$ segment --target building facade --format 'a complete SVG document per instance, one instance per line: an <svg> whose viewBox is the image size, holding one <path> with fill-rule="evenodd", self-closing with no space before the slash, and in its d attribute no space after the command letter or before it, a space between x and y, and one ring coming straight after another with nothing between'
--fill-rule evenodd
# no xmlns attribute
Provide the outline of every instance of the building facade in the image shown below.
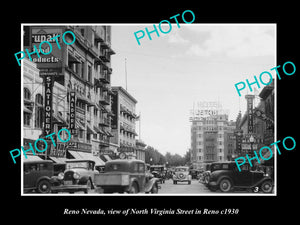
<svg viewBox="0 0 300 225"><path fill-rule="evenodd" d="M112 87L112 93L113 91L112 100L112 114L113 112L112 121L112 131L113 137L111 142L114 144L121 158L134 158L139 159L145 161L145 144L140 140L135 139L137 135L136 130L136 124L137 116L135 111L137 100L131 95L125 89L121 87Z"/></svg>
<svg viewBox="0 0 300 225"><path fill-rule="evenodd" d="M232 137L234 133L235 127L235 122L231 121L228 121L228 115L224 114L222 115L212 115L205 117L199 118L192 120L191 129L191 159L193 168L200 169L206 169L206 165L212 162L231 160L233 153L234 155L235 142Z"/></svg>
<svg viewBox="0 0 300 225"><path fill-rule="evenodd" d="M260 101L257 106L252 109L248 109L241 118L237 120L237 129L242 130L241 147L238 151L238 155L237 156L241 157L241 156L245 157L247 153L250 157L254 156L253 151L256 151L258 155L260 149L265 146L269 146L272 150L274 155L274 145L270 146L275 141L274 128L275 109L274 100L275 93L274 88L274 81L269 85L264 87L259 94ZM257 166L262 166L265 171L266 172L272 175L274 168L274 156L272 158L266 161L261 159L259 164L256 160L252 162ZM265 158L269 158L271 152L267 151L262 151L262 156ZM253 94L251 98L253 100L255 96ZM249 125L253 124L253 128L249 127ZM252 137L252 140L249 139Z"/></svg>
<svg viewBox="0 0 300 225"><path fill-rule="evenodd" d="M99 157L102 154L107 154L114 155L113 148L110 141L112 136L110 123L111 117L111 104L110 99L111 93L110 77L112 73L111 62L111 55L115 54L111 47L111 30L110 26L24 26L24 49L34 52L35 47L47 54L31 54L32 61L36 64L39 75L36 80L40 82L37 90L43 90L41 94L45 101L39 105L42 113L38 113L32 118L40 116L43 122L39 125L41 130L41 135L45 136L50 132L57 132L61 127L65 127L69 129L72 135L71 140L67 143L60 143L55 149L52 144L48 153L47 157L66 158L93 158L99 165L104 163ZM47 44L39 45L46 40L53 44L51 52ZM28 114L24 113L24 130L26 130L25 124ZM58 35L57 39L50 39ZM50 118L50 113L45 111L52 111ZM26 83L24 79L24 88ZM71 34L75 34L75 38Z"/></svg>

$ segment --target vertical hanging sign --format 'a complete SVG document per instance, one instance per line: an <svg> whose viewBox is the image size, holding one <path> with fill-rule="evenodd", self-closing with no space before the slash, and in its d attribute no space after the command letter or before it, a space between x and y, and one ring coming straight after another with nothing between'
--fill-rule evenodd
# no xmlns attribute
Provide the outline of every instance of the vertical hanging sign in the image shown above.
<svg viewBox="0 0 300 225"><path fill-rule="evenodd" d="M53 76L51 75L46 75L44 76L45 90L45 101L44 120L44 134L45 136L50 134L53 130L52 121L52 107L53 89Z"/></svg>
<svg viewBox="0 0 300 225"><path fill-rule="evenodd" d="M71 91L70 94L70 114L69 112L70 118L69 129L72 135L75 134L77 134L77 131L75 125L75 91Z"/></svg>
<svg viewBox="0 0 300 225"><path fill-rule="evenodd" d="M248 120L248 134L253 133L253 100L255 96L253 95L246 95L245 97L247 100L247 104Z"/></svg>

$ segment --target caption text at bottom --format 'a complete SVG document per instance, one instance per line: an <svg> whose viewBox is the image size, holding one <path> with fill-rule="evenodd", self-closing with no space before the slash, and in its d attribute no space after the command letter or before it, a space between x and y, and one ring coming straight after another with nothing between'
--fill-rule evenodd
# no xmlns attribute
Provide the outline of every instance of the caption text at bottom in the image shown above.
<svg viewBox="0 0 300 225"><path fill-rule="evenodd" d="M193 209L183 209L179 208L173 209L156 209L158 208L142 209L131 208L123 209L86 209L88 208L77 209L77 210L65 208L63 214L66 215L121 215L125 216L132 215L156 215L160 216L167 215L235 215L239 214L239 209L232 208L218 209L206 209L208 208L200 209L197 208Z"/></svg>

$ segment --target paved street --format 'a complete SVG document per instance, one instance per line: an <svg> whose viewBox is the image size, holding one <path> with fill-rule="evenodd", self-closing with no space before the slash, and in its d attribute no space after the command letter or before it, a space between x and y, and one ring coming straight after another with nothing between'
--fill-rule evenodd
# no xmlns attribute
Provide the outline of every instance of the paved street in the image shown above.
<svg viewBox="0 0 300 225"><path fill-rule="evenodd" d="M212 192L206 187L201 183L198 182L198 180L192 180L191 184L190 185L186 182L178 182L175 186L175 183L174 185L172 179L168 179L170 180L166 180L164 184L160 184L161 188L159 191L159 194L192 194L209 193L211 194Z"/></svg>

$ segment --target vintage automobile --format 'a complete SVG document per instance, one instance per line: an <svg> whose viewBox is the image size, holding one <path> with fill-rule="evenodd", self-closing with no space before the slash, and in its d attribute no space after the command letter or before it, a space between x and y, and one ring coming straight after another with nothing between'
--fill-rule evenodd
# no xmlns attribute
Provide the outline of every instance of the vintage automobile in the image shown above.
<svg viewBox="0 0 300 225"><path fill-rule="evenodd" d="M180 166L175 168L174 174L172 180L173 178L173 184L177 184L177 182L188 182L188 184L191 184L191 179L192 179L189 171L189 167L185 166Z"/></svg>
<svg viewBox="0 0 300 225"><path fill-rule="evenodd" d="M36 192L43 193L50 193L51 191L51 185L50 180L53 175L53 162L49 160L38 160L34 161L24 161L23 167L24 169L23 173L24 173L23 181L24 187L24 193L27 192L35 190Z"/></svg>
<svg viewBox="0 0 300 225"><path fill-rule="evenodd" d="M62 173L57 176L52 177L51 181L52 187L52 192L67 192L72 193L80 191L84 191L84 193L88 193L89 190L95 188L94 181L95 175L100 173L95 168L95 163L93 160L77 159L71 159L66 161L66 170Z"/></svg>
<svg viewBox="0 0 300 225"><path fill-rule="evenodd" d="M150 167L150 171L153 175L154 177L159 179L159 182L164 183L165 183L165 178L166 180L165 173L166 175L165 166L161 165L151 165Z"/></svg>
<svg viewBox="0 0 300 225"><path fill-rule="evenodd" d="M207 170L203 172L202 176L201 177L200 182L207 186L209 182L209 180L211 173L217 170L222 169L223 162L213 162L215 163L211 163L207 165Z"/></svg>
<svg viewBox="0 0 300 225"><path fill-rule="evenodd" d="M158 185L158 178L153 177L152 173L147 173L146 165L143 161L134 159L117 159L115 160L107 161L105 165L104 173L99 174L95 175L95 183L97 187L101 187L104 193L125 193L137 193L141 192L150 193L158 193L159 186Z"/></svg>
<svg viewBox="0 0 300 225"><path fill-rule="evenodd" d="M246 189L254 191L258 191L260 190L266 193L271 193L273 189L273 180L262 171L251 171L251 167L250 167L249 163L245 163L245 164L241 166L241 171L239 171L234 161L225 162L221 163L219 168L211 173L209 180L208 187L211 191L215 191L219 189L220 191L224 192L228 192L234 189Z"/></svg>

